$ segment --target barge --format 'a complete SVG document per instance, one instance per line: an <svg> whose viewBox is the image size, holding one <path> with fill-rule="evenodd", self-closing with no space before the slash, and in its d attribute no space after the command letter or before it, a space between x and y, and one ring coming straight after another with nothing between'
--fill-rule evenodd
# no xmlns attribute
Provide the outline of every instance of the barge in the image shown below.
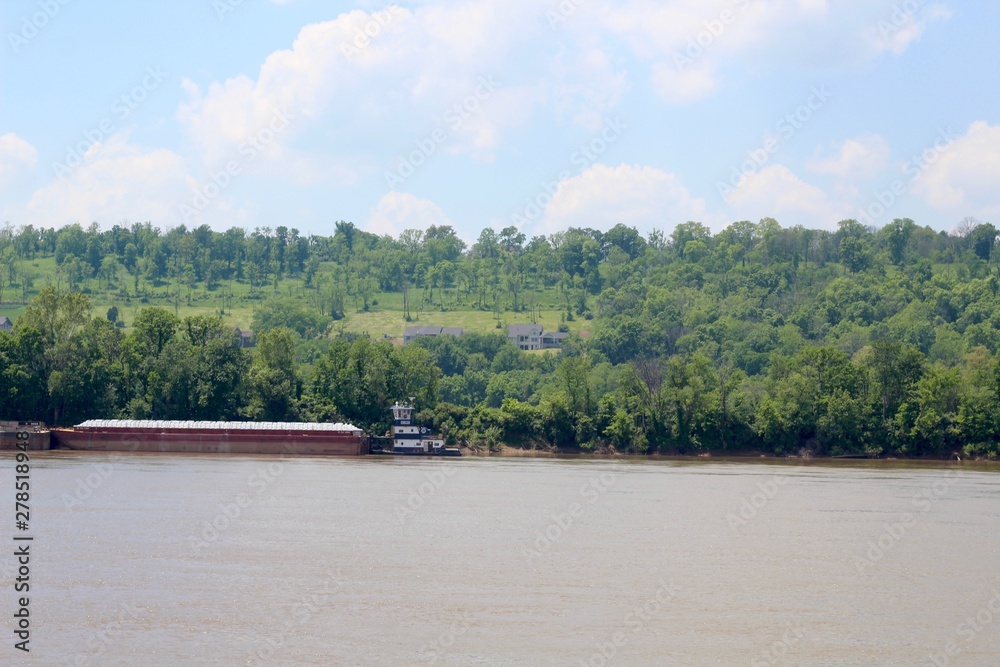
<svg viewBox="0 0 1000 667"><path fill-rule="evenodd" d="M16 450L21 445L26 445L26 451L42 451L51 449L51 437L50 432L42 422L15 421L0 420L0 450Z"/></svg>
<svg viewBox="0 0 1000 667"><path fill-rule="evenodd" d="M363 456L369 453L369 440L358 427L348 424L299 423L283 422L234 422L143 420L89 420L70 428L55 428L50 430L53 442L63 448L74 450L127 452L242 454L265 454Z"/></svg>

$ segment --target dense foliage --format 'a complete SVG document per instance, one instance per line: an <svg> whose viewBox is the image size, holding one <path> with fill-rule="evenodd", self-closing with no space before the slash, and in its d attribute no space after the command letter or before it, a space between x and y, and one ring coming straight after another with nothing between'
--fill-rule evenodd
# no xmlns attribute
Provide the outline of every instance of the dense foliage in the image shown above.
<svg viewBox="0 0 1000 667"><path fill-rule="evenodd" d="M1000 275L994 254L998 233L992 225L968 221L950 235L898 219L877 232L847 219L836 232L782 227L767 218L759 223L737 222L717 234L693 221L645 238L621 224L606 232L580 228L528 241L516 228L484 231L470 248L447 226L382 238L340 222L333 237L304 237L286 228L215 232L206 227L161 231L149 225L3 230L0 243L0 304L18 297L27 304L12 333L0 333L0 418L34 418L62 424L97 417L351 421L380 434L387 426L387 406L395 399L415 397L421 418L443 431L450 442L491 449L502 444L648 453L745 452L935 456L996 456L1000 439ZM391 311L408 322L415 298L423 308L491 312L496 320L531 321L542 308L555 309L571 335L561 351L525 354L495 329L419 340L406 346L337 329L335 323L351 313L385 308L391 299L402 306ZM233 285L248 285L258 345L246 351L223 316L233 309ZM202 291L220 297L210 313L178 316L183 287L188 305ZM117 305L93 317L90 299L108 295L137 313L126 328ZM174 309L146 306L165 285ZM48 257L56 268L45 276Z"/></svg>

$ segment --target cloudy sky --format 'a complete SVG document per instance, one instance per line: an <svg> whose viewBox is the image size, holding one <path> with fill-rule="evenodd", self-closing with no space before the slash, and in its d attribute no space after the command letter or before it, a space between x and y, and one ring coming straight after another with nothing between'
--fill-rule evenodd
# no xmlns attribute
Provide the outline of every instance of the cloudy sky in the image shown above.
<svg viewBox="0 0 1000 667"><path fill-rule="evenodd" d="M418 0L394 3L305 0L174 0L167 2L3 0L0 17L0 221L49 226L148 220L159 226L287 226L318 234L332 233L334 220L346 219L380 234L444 223L473 239L483 227L517 225L530 236L578 225L606 229L620 221L646 232L694 219L719 230L731 221L772 216L783 225L835 228L837 220L855 217L878 227L898 216L950 230L966 215L1000 223L1000 52L998 3L921 0Z"/></svg>

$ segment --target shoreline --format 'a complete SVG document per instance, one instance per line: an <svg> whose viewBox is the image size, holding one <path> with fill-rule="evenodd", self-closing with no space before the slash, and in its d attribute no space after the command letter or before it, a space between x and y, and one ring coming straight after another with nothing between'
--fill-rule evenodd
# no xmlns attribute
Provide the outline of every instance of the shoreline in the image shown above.
<svg viewBox="0 0 1000 667"><path fill-rule="evenodd" d="M639 454L608 452L583 452L562 450L523 449L504 445L500 451L493 452L463 448L461 457L420 456L374 454L355 456L312 454L289 455L281 454L281 458L336 458L370 460L403 459L410 460L436 460L459 461L463 459L526 459L616 461L632 463L655 462L697 464L730 463L776 465L837 465L848 467L923 466L940 466L945 463L957 467L973 466L1000 469L1000 460L923 457L867 457L781 456L762 454L758 452L704 452L693 455L669 454ZM78 455L107 454L118 456L157 456L162 455L248 457L274 458L274 454L260 453L116 451L93 449L56 448L32 451L34 455L73 453Z"/></svg>
<svg viewBox="0 0 1000 667"><path fill-rule="evenodd" d="M478 451L462 448L462 454L466 457L493 458L585 459L606 460L697 462L793 462L805 464L812 462L883 463L919 463L923 462L936 464L945 463L964 464L971 463L1000 465L1000 459L941 457L868 456L858 455L835 456L799 455L781 455L766 454L756 451L711 451L694 454L640 454L613 452L583 452L568 450L555 450L525 449L503 445L499 452Z"/></svg>

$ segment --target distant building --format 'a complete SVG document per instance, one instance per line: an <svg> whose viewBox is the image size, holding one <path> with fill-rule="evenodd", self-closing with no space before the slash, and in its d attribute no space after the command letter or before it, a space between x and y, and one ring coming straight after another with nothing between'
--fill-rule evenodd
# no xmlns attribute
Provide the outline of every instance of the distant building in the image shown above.
<svg viewBox="0 0 1000 667"><path fill-rule="evenodd" d="M507 338L522 350L555 350L561 348L564 340L568 338L570 334L559 331L545 331L540 324L512 324L507 329Z"/></svg>
<svg viewBox="0 0 1000 667"><path fill-rule="evenodd" d="M543 332L541 339L541 349L556 349L561 348L564 340L568 338L569 334L565 332Z"/></svg>
<svg viewBox="0 0 1000 667"><path fill-rule="evenodd" d="M12 330L13 326L12 322L8 318L4 316L5 317L0 317L0 331L8 332Z"/></svg>
<svg viewBox="0 0 1000 667"><path fill-rule="evenodd" d="M423 336L429 336L434 337L442 335L452 335L458 337L463 335L463 328L435 327L407 327L404 333L404 344L408 344L417 338Z"/></svg>
<svg viewBox="0 0 1000 667"><path fill-rule="evenodd" d="M533 350L556 349L561 348L563 342L570 334L562 332L546 332L541 325L533 324L517 324L509 326L508 337L511 342L522 350Z"/></svg>
<svg viewBox="0 0 1000 667"><path fill-rule="evenodd" d="M540 349L540 340L544 330L541 325L531 324L517 324L509 326L508 337L511 341L522 350L536 350Z"/></svg>
<svg viewBox="0 0 1000 667"><path fill-rule="evenodd" d="M255 334L253 331L249 330L244 331L237 327L234 330L238 337L238 344L240 348L247 349L255 347L256 343Z"/></svg>

